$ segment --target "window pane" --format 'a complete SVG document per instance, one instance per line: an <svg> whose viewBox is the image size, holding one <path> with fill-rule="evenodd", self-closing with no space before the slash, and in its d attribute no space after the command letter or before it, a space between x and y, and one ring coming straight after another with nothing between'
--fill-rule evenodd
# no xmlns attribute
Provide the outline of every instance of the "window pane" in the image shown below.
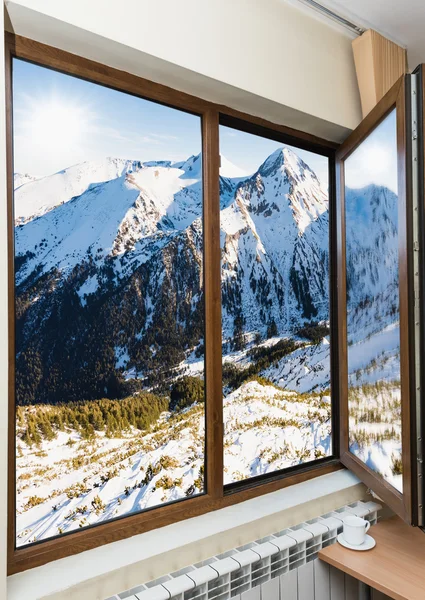
<svg viewBox="0 0 425 600"><path fill-rule="evenodd" d="M345 162L347 298L348 374L349 378L349 446L352 453L396 488L402 491L401 418L398 265L398 228L396 112L394 109Z"/></svg>
<svg viewBox="0 0 425 600"><path fill-rule="evenodd" d="M222 333L223 341L224 444L225 484L230 483L326 457L332 453L331 442L330 348L329 339L329 225L328 202L328 158L226 127L220 127L221 162Z"/></svg>
<svg viewBox="0 0 425 600"><path fill-rule="evenodd" d="M204 492L204 300L203 296L201 118L19 60L13 62L15 270L16 309L16 544L21 546Z"/></svg>

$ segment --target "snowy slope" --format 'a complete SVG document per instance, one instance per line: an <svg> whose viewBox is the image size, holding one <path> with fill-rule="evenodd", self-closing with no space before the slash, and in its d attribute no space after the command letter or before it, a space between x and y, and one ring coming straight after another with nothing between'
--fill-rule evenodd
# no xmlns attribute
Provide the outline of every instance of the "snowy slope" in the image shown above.
<svg viewBox="0 0 425 600"><path fill-rule="evenodd" d="M22 224L44 214L53 208L67 202L71 199L80 195L92 185L111 180L121 176L136 167L139 163L128 160L112 158L107 158L102 161L92 162L87 162L70 167L52 175L27 182L25 186L18 187L17 183L21 180L15 181L14 210L15 224Z"/></svg>
<svg viewBox="0 0 425 600"><path fill-rule="evenodd" d="M37 267L41 268L40 275L54 268L60 270L64 276L73 269L75 265L83 261L89 249L96 255L99 249L102 257L111 252L123 217L130 209L139 195L139 191L127 182L124 176L108 182L92 186L78 198L65 203L46 213L42 218L34 219L25 225L16 229L15 240L17 254L24 254L24 249L33 254L18 272L16 278L18 284L26 278Z"/></svg>
<svg viewBox="0 0 425 600"><path fill-rule="evenodd" d="M330 397L313 394L301 397L293 392L285 392L271 385L263 385L255 381L244 384L224 399L223 411L225 428L224 439L224 459L225 483L228 483L295 465L307 461L328 456L331 451L330 424Z"/></svg>
<svg viewBox="0 0 425 600"><path fill-rule="evenodd" d="M19 173L15 173L14 176L14 188L15 190L21 186L34 181L38 179L38 177L33 176L26 173L25 174Z"/></svg>
<svg viewBox="0 0 425 600"><path fill-rule="evenodd" d="M42 442L42 448L30 447L18 439L17 490L17 545L36 541L134 512L203 491L203 446L204 428L203 405L193 407L183 415L163 414L156 425L156 432L142 432L132 429L120 438L109 438L98 432L93 440L85 442L75 430L59 431L55 439Z"/></svg>
<svg viewBox="0 0 425 600"><path fill-rule="evenodd" d="M364 385L350 388L349 393L349 439L350 451L397 489L402 492L403 485L401 471L402 455L401 398L400 382L395 380L391 381L378 380L375 384Z"/></svg>
<svg viewBox="0 0 425 600"><path fill-rule="evenodd" d="M346 235L347 251L348 336L351 343L381 330L398 320L398 205L397 196L387 188L371 185L365 188L347 191L346 202L346 213L347 231Z"/></svg>
<svg viewBox="0 0 425 600"><path fill-rule="evenodd" d="M235 165L230 161L222 154L220 157L220 174L222 177L231 178L241 179L246 178L248 174L242 169Z"/></svg>
<svg viewBox="0 0 425 600"><path fill-rule="evenodd" d="M31 256L17 275L17 283L21 282L37 267L43 267L38 276L55 268L65 274L87 258L87 254L94 254L99 261L112 254L120 254L140 240L162 231L186 229L202 212L202 196L200 182L195 179L183 178L184 170L167 167L142 167L130 171L129 166L125 164L125 173L103 183L89 185L86 191L49 211L42 218L34 219L22 226L17 226L15 235L16 255L23 255L29 252Z"/></svg>
<svg viewBox="0 0 425 600"><path fill-rule="evenodd" d="M222 273L224 337L231 337L235 327L235 318L242 316L245 331L264 330L272 318L277 323L280 333L287 331L298 321L310 317L327 318L328 222L327 218L328 200L316 176L302 160L291 150L286 147L276 151L263 163L255 174L238 185L233 195L228 180L222 182L223 196L227 201L221 212ZM241 307L240 296L244 300Z"/></svg>
<svg viewBox="0 0 425 600"><path fill-rule="evenodd" d="M98 432L91 441L86 441L74 430L59 431L55 439L43 441L41 447L30 447L18 438L17 445L17 542L19 546L128 514L163 503L203 492L204 435L204 405L196 405L178 414L163 413L156 425L149 432L130 431L120 438L109 438ZM225 483L295 465L301 462L327 456L331 452L330 431L330 400L328 396L313 395L299 397L294 393L280 391L272 386L250 381L225 398L223 407L225 427Z"/></svg>
<svg viewBox="0 0 425 600"><path fill-rule="evenodd" d="M17 371L19 376L18 402L38 411L33 404L129 397L138 389L151 389L168 397L173 382L185 375L204 378L204 319L202 211L202 156L194 155L183 161L127 161L116 159L78 165L39 180L22 183L16 192ZM249 177L222 157L220 180L223 322L223 363L247 375L233 385L230 377L224 392L225 452L225 482L231 482L323 457L330 454L330 344L325 332L314 343L296 332L306 324L329 323L329 223L327 194L310 168L290 148L282 147L266 159ZM181 413L164 413L147 433L132 429L113 439L98 430L91 441L83 441L80 431L66 429L37 448L17 439L19 545L202 492L204 447L203 406L196 404ZM395 465L399 450L398 341L398 315L396 303L397 270L394 265L397 228L396 197L383 187L347 192L347 208L354 224L347 233L349 276L350 374L352 449L399 486ZM293 342L289 352L270 362L257 364L254 350L260 350L263 358L285 341ZM378 414L372 427L364 421L371 406ZM371 296L376 299L375 310L367 310ZM370 209L361 205L366 196Z"/></svg>
<svg viewBox="0 0 425 600"><path fill-rule="evenodd" d="M64 327L73 346L70 351L87 370L91 360L78 355L81 345L87 348L91 328L104 329L107 317L118 303L125 303L125 315L120 326L116 319L100 342L119 349L114 366L108 361L107 371L145 373L161 366L158 337L166 317L168 329L180 330L177 355L172 349L172 338L165 339L161 349L179 365L185 353L198 344L203 336L202 303L202 160L199 154L178 163L167 161L142 162L107 159L99 164L85 163L18 188L27 192L16 200L21 220L15 231L17 262L16 283L25 308L20 323L22 349L31 346L36 330L39 341L51 337L50 327ZM284 147L271 155L251 177L227 177L239 173L223 157L221 191L223 319L224 339L232 339L237 325L248 335L258 330L264 335L271 320L276 323L279 335L285 335L305 320L328 317L327 271L328 267L327 233L328 229L327 197L314 174L291 149ZM61 348L38 348L45 370L64 360ZM71 313L57 312L56 306L64 304ZM242 296L243 323L238 324ZM25 369L27 358L23 352L21 368ZM145 348L156 347L152 357ZM130 325L130 309L135 316Z"/></svg>
<svg viewBox="0 0 425 600"><path fill-rule="evenodd" d="M304 347L301 347L260 373L261 375L269 379L283 389L295 390L301 393L308 392L312 390L328 390L330 387L330 349L329 338L324 338L320 344L310 344Z"/></svg>

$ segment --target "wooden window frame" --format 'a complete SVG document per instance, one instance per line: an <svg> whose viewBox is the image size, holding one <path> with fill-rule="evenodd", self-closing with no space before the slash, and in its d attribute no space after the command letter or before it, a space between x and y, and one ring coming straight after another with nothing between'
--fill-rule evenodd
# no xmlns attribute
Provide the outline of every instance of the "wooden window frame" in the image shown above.
<svg viewBox="0 0 425 600"><path fill-rule="evenodd" d="M338 415L339 405L338 396L337 315L336 295L334 293L334 286L336 266L334 247L335 239L335 230L334 226L336 214L335 189L335 157L334 152L310 140L302 140L287 131L268 126L246 118L241 118L234 114L220 112L219 119L219 125L227 127L265 139L269 139L282 144L292 146L315 153L328 159L329 203L329 279L328 283L329 297L331 356L330 364L331 370L331 398L332 456L339 456L339 437L338 432L339 420ZM241 490L261 485L270 480L274 480L283 477L292 471L298 471L300 466L289 467L224 485L224 494L234 494ZM306 463L312 467L328 462L328 458L313 460Z"/></svg>
<svg viewBox="0 0 425 600"><path fill-rule="evenodd" d="M213 103L55 48L18 36L6 33L6 103L8 254L8 319L9 327L8 346L9 368L8 481L8 575L14 574L59 559L228 506L332 472L342 468L338 456L338 379L332 377L332 411L333 453L331 457L244 482L243 488L227 489L223 488L223 411L221 381L221 310L219 184L219 120L225 118L241 123L254 130L261 130L302 148L328 156L330 177L330 239L334 240L335 219L334 214L334 176L336 143ZM14 338L15 316L14 268L13 183L12 76L12 58L18 58L149 100L199 115L202 121L204 253L205 317L206 459L206 492L198 496L155 507L24 547L16 550L15 527L16 488L15 449L15 344ZM336 296L331 285L332 337L337 340ZM337 372L336 353L338 344L334 343L332 353L332 374ZM331 258L335 254L332 240L330 250ZM335 279L334 269L331 265L331 279Z"/></svg>
<svg viewBox="0 0 425 600"><path fill-rule="evenodd" d="M337 264L339 328L338 335L338 351L340 374L339 388L340 394L340 454L341 462L354 473L388 505L395 512L408 523L413 524L416 518L412 483L416 479L412 475L414 464L411 445L413 421L414 377L414 348L411 342L413 306L411 260L412 255L411 232L412 223L410 195L409 161L410 153L407 141L407 121L409 114L406 101L408 89L406 77L402 76L340 147L336 154L337 216ZM353 454L349 450L348 379L346 287L345 199L344 162L385 118L394 109L396 110L397 144L398 208L399 221L398 225L399 263L400 342L400 374L401 378L403 493L397 490Z"/></svg>

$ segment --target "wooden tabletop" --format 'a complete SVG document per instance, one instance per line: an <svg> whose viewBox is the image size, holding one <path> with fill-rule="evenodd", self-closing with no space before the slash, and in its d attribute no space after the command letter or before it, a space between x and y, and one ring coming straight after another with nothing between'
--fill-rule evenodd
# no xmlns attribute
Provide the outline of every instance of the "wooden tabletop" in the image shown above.
<svg viewBox="0 0 425 600"><path fill-rule="evenodd" d="M369 551L360 552L347 549L336 543L320 551L319 558L331 565L365 583L395 600L425 600L425 533L418 528L409 527L397 517L393 517L370 528L369 534L376 540L376 547Z"/></svg>

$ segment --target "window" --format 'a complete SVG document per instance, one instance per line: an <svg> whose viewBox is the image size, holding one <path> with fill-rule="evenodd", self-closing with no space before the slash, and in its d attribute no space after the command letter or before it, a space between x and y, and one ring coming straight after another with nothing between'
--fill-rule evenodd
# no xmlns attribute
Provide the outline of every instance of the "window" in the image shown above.
<svg viewBox="0 0 425 600"><path fill-rule="evenodd" d="M410 172L411 140L415 141L408 113L405 109L407 100L413 107L417 99L410 95L410 81L401 78L337 151L337 164L340 189L337 198L338 223L337 230L339 297L339 360L341 461L354 472L398 514L409 523L422 524L421 477L418 467L422 461L420 446L416 446L421 439L421 401L416 405L421 393L420 374L413 367L420 357L420 330L421 320L414 298L419 288L415 289L414 278L419 279L422 263L413 270L414 252L414 230L421 228L413 203L421 201L412 188L419 185L421 174Z"/></svg>
<svg viewBox="0 0 425 600"><path fill-rule="evenodd" d="M15 418L10 425L9 573L13 573L96 546L248 499L339 468L335 438L335 393L331 393L331 296L329 282L332 268L329 178L334 162L335 144L242 114L22 38L8 37L9 118L10 310L10 409Z"/></svg>
<svg viewBox="0 0 425 600"><path fill-rule="evenodd" d="M191 96L11 34L7 38L8 147L10 408L8 557L10 574L251 498L347 466L408 523L423 525L422 431L423 409L420 359L425 343L421 298L424 276L423 152L413 133L406 104L419 114L415 125L423 138L423 106L409 88L424 85L422 72L401 78L341 146Z"/></svg>
<svg viewBox="0 0 425 600"><path fill-rule="evenodd" d="M332 454L331 421L330 316L329 289L329 231L328 158L278 141L222 125L220 129L221 175L220 202L222 285L223 384L224 388L224 484L230 484L327 457Z"/></svg>
<svg viewBox="0 0 425 600"><path fill-rule="evenodd" d="M402 491L401 414L399 289L398 274L398 206L397 173L396 112L394 109L345 161L345 206L346 240L347 302L349 437L349 450L398 490Z"/></svg>
<svg viewBox="0 0 425 600"><path fill-rule="evenodd" d="M24 546L162 504L204 492L204 334L201 118L24 61L13 59L14 182L16 342L16 545Z"/></svg>

